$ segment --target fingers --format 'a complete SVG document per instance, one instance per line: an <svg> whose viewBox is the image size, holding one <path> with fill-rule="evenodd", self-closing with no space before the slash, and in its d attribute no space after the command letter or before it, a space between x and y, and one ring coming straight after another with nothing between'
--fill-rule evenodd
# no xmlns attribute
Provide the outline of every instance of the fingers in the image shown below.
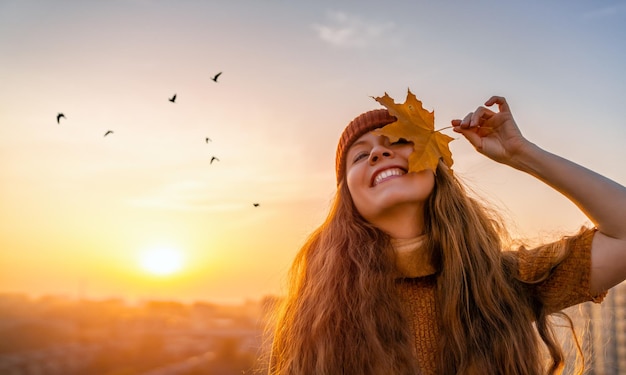
<svg viewBox="0 0 626 375"><path fill-rule="evenodd" d="M460 127L463 129L483 126L484 122L488 120L496 114L495 112L482 106L477 108L475 112L471 112L462 119L455 119L451 121L452 127ZM510 112L510 108L504 97L500 96L493 96L485 102L485 106L491 106L497 103L499 112Z"/></svg>
<svg viewBox="0 0 626 375"><path fill-rule="evenodd" d="M477 129L462 128L459 126L453 128L454 131L463 135L472 145L475 149L480 150L482 149L482 136L475 130Z"/></svg>
<svg viewBox="0 0 626 375"><path fill-rule="evenodd" d="M505 98L501 96L493 96L485 102L486 107L487 106L491 106L494 104L498 104L498 108L499 112L510 112L510 108Z"/></svg>
<svg viewBox="0 0 626 375"><path fill-rule="evenodd" d="M451 121L452 127L460 127L464 129L483 126L484 122L491 118L496 113L484 107L479 107L475 112L471 112L466 115L462 120L456 119Z"/></svg>
<svg viewBox="0 0 626 375"><path fill-rule="evenodd" d="M457 119L453 119L452 121L451 119L451 124L453 127L454 128L459 127L461 125L461 121L463 120Z"/></svg>
<svg viewBox="0 0 626 375"><path fill-rule="evenodd" d="M460 127L464 129L468 128L470 127L471 119L472 115L473 117L473 112L470 112L470 113L466 115L464 119L455 119L451 121L451 126L452 124L453 128Z"/></svg>

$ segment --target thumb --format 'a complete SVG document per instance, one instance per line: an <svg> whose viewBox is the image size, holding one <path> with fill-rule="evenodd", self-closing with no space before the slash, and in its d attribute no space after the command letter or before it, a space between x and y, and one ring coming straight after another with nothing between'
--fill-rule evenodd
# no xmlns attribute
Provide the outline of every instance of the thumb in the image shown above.
<svg viewBox="0 0 626 375"><path fill-rule="evenodd" d="M476 150L481 150L483 145L483 138L477 133L475 128L470 128L464 129L459 126L455 126L453 130L458 133L460 133L473 145Z"/></svg>

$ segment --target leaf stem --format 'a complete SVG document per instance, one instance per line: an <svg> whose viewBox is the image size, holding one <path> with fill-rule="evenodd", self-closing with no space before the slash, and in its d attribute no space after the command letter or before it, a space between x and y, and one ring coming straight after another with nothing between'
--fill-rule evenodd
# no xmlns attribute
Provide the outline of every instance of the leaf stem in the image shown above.
<svg viewBox="0 0 626 375"><path fill-rule="evenodd" d="M440 131L452 128L452 126L448 126L437 130L434 131L436 132L442 132Z"/></svg>

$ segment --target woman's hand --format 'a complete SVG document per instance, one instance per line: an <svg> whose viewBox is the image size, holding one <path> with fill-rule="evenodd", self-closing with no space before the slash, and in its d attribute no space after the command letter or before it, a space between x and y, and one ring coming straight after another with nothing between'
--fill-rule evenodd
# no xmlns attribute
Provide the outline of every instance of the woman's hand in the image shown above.
<svg viewBox="0 0 626 375"><path fill-rule="evenodd" d="M498 162L511 165L514 164L515 157L519 155L530 143L522 135L517 125L514 120L509 106L504 97L494 96L485 102L485 106L498 105L498 112L495 112L483 106L479 107L473 112L468 113L463 120L456 119L451 121L454 131L460 133L474 146L477 151Z"/></svg>
<svg viewBox="0 0 626 375"><path fill-rule="evenodd" d="M595 234L592 242L591 271L589 283L590 293L594 296L626 279L626 222L623 217L626 212L626 187L599 174L534 145L523 137L514 120L506 100L502 97L494 96L484 103L487 107L498 103L498 113L481 106L461 120L452 120L453 130L461 134L481 153L496 161L506 164L534 176L555 189L573 202L594 224L598 230Z"/></svg>

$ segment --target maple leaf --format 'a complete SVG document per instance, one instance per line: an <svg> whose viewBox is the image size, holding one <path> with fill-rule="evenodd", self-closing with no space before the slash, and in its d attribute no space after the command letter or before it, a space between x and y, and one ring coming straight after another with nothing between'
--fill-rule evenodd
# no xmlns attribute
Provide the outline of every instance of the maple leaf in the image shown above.
<svg viewBox="0 0 626 375"><path fill-rule="evenodd" d="M409 172L417 172L427 169L435 171L440 158L449 168L453 165L452 155L449 149L449 143L454 138L434 130L434 111L429 112L423 108L422 103L409 89L404 104L396 104L393 99L387 93L382 97L373 98L387 108L389 113L398 120L375 130L374 134L387 136L392 143L401 138L413 142L413 151L409 157Z"/></svg>

